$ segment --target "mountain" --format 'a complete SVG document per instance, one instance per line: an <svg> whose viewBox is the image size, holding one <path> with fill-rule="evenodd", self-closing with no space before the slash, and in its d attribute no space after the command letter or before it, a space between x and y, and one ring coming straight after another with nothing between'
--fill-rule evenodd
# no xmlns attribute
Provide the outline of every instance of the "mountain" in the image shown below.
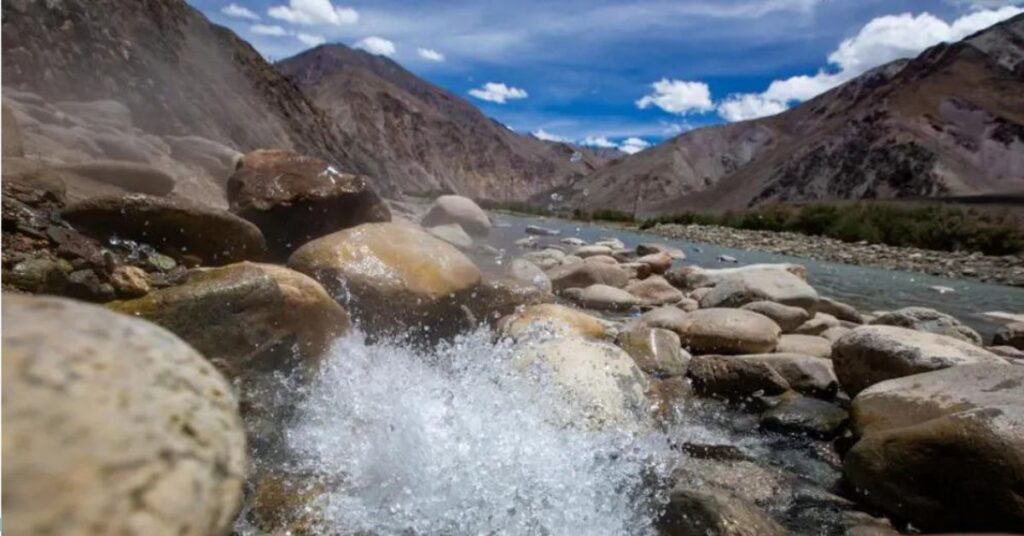
<svg viewBox="0 0 1024 536"><path fill-rule="evenodd" d="M50 102L114 99L130 108L135 125L150 134L198 135L244 151L260 147L292 148L342 161L346 160L346 140L335 130L325 115L295 86L273 68L255 49L228 29L213 24L182 0L64 0L58 1L4 0L2 6L3 81L6 86L36 94Z"/></svg>
<svg viewBox="0 0 1024 536"><path fill-rule="evenodd" d="M781 114L760 119L692 130L557 189L571 208L622 210L643 217L691 210L708 211L742 208L769 202L960 196L1024 192L1024 15L1019 15L956 43L934 46L913 59L896 61L880 67Z"/></svg>
<svg viewBox="0 0 1024 536"><path fill-rule="evenodd" d="M358 163L388 191L416 194L455 192L479 199L500 201L523 200L532 195L582 177L603 166L610 155L518 134L486 116L464 99L418 77L390 59L336 44L317 47L277 63L276 67L300 87L354 143L352 150L357 156Z"/></svg>

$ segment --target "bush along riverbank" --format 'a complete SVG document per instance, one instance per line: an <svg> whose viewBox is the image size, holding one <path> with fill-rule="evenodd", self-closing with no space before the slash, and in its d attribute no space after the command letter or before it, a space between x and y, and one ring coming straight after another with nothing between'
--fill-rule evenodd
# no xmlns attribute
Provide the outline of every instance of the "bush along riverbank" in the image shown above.
<svg viewBox="0 0 1024 536"><path fill-rule="evenodd" d="M893 304L891 311L871 315L817 293L797 263L709 269L688 264L682 251L657 243L585 242L579 237L532 232L506 255L489 245L490 216L468 198L442 195L422 213L404 212L397 218L364 177L339 173L328 163L286 151L257 151L244 155L228 182L229 212L153 195L117 194L70 203L62 179L4 176L3 406L6 528L16 534L246 536L260 534L531 534L612 536L897 534L907 532L1013 531L1024 523L1019 491L1024 485L1023 325L1009 326L991 341L941 311Z"/></svg>

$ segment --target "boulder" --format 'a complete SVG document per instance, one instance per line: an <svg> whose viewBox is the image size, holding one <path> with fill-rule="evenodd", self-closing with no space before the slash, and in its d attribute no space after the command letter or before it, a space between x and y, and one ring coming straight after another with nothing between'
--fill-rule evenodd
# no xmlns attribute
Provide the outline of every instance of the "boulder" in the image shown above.
<svg viewBox="0 0 1024 536"><path fill-rule="evenodd" d="M628 292L619 288L601 284L596 284L583 288L570 288L563 291L562 296L585 308L604 311L628 311L640 305L640 300Z"/></svg>
<svg viewBox="0 0 1024 536"><path fill-rule="evenodd" d="M831 361L807 355L783 353L773 353L769 354L752 354L737 356L736 359L762 363L770 367L785 379L793 390L806 395L829 399L835 396L838 390L838 381Z"/></svg>
<svg viewBox="0 0 1024 536"><path fill-rule="evenodd" d="M507 266L505 272L507 276L518 281L531 285L546 293L552 292L552 285L548 276L535 264L525 259L513 259Z"/></svg>
<svg viewBox="0 0 1024 536"><path fill-rule="evenodd" d="M562 262L566 257L565 253L560 250L551 248L547 248L542 250L528 252L523 254L521 258L533 263L543 270L548 270L562 265Z"/></svg>
<svg viewBox="0 0 1024 536"><path fill-rule="evenodd" d="M215 266L247 260L260 260L266 252L264 237L255 225L226 211L207 207L181 199L159 197L142 194L126 194L120 196L98 197L69 204L62 212L62 216L70 223L103 241L114 237L145 243L176 259L197 258L201 264Z"/></svg>
<svg viewBox="0 0 1024 536"><path fill-rule="evenodd" d="M584 258L584 262L591 263L601 263L606 264L617 265L620 263L614 257L605 255L595 255Z"/></svg>
<svg viewBox="0 0 1024 536"><path fill-rule="evenodd" d="M367 223L391 221L391 215L387 205L372 188L368 178L341 172L325 161L286 150L256 150L245 155L227 184L227 197L231 211L255 224L264 232L271 258L284 259L295 249L312 240L334 232Z"/></svg>
<svg viewBox="0 0 1024 536"><path fill-rule="evenodd" d="M658 274L663 274L668 271L671 266L673 259L667 252L658 252L636 258L635 262L646 264L650 266L651 273Z"/></svg>
<svg viewBox="0 0 1024 536"><path fill-rule="evenodd" d="M992 346L1009 346L1020 350L1024 350L1024 323L1019 322L1009 324L998 331L993 337Z"/></svg>
<svg viewBox="0 0 1024 536"><path fill-rule="evenodd" d="M658 243L641 243L636 248L637 255L641 257L652 254L659 253L665 253L675 260L684 260L686 256L682 249Z"/></svg>
<svg viewBox="0 0 1024 536"><path fill-rule="evenodd" d="M241 506L246 467L246 438L231 386L200 354L172 334L158 326L95 306L65 299L4 294L3 301L3 421L4 533L70 535L157 534L196 536L229 534Z"/></svg>
<svg viewBox="0 0 1024 536"><path fill-rule="evenodd" d="M818 336L795 334L784 334L779 337L779 342L775 350L776 352L802 354L826 359L830 358L832 350L832 342L825 338Z"/></svg>
<svg viewBox="0 0 1024 536"><path fill-rule="evenodd" d="M572 308L557 304L540 304L527 307L522 310L501 319L498 326L504 335L516 338L537 331L546 331L565 336L587 337L598 339L603 338L608 334L608 330L604 322L595 317Z"/></svg>
<svg viewBox="0 0 1024 536"><path fill-rule="evenodd" d="M648 278L651 274L651 270L650 265L644 263L634 262L627 262L620 264L620 267L627 272L630 280L642 280Z"/></svg>
<svg viewBox="0 0 1024 536"><path fill-rule="evenodd" d="M752 312L739 309L711 308L686 313L677 331L680 336L683 347L695 354L719 353L732 354L766 353L774 350L778 343L780 331L777 325L767 317Z"/></svg>
<svg viewBox="0 0 1024 536"><path fill-rule="evenodd" d="M813 317L793 330L793 334L807 335L811 335L815 336L820 335L830 329L837 327L841 327L840 321L833 316L826 313L815 313Z"/></svg>
<svg viewBox="0 0 1024 536"><path fill-rule="evenodd" d="M1015 532L1024 526L1024 502L1021 494L1024 482L1024 367L995 364L971 364L881 382L863 391L852 402L852 423L859 440L848 453L843 464L844 477L859 496L869 504L906 520L928 532L937 531Z"/></svg>
<svg viewBox="0 0 1024 536"><path fill-rule="evenodd" d="M23 157L25 153L20 127L18 121L13 112L4 101L0 108L0 136L2 139L2 157Z"/></svg>
<svg viewBox="0 0 1024 536"><path fill-rule="evenodd" d="M335 338L345 333L349 325L349 315L316 281L301 273L279 266L244 262L223 267L193 272L184 284L153 291L141 298L109 303L111 309L129 315L144 318L173 332L201 352L230 378L243 378L251 372L291 369L296 358L302 363L315 366Z"/></svg>
<svg viewBox="0 0 1024 536"><path fill-rule="evenodd" d="M468 198L456 195L444 195L437 198L432 204L422 219L421 224L425 227L432 227L449 224L456 224L460 226L470 235L477 237L486 237L491 232L491 223L485 211L478 206L475 202Z"/></svg>
<svg viewBox="0 0 1024 536"><path fill-rule="evenodd" d="M472 248L474 244L473 239L469 234L467 234L461 226L457 224L444 224L431 227L424 227L430 234L463 250L468 250Z"/></svg>
<svg viewBox="0 0 1024 536"><path fill-rule="evenodd" d="M687 315L687 313L681 309L671 306L663 306L652 310L645 313L635 321L637 323L647 327L667 329L678 334L682 331Z"/></svg>
<svg viewBox="0 0 1024 536"><path fill-rule="evenodd" d="M839 326L834 326L823 331L817 336L819 336L828 340L833 344L840 338L851 331L853 330L850 328Z"/></svg>
<svg viewBox="0 0 1024 536"><path fill-rule="evenodd" d="M601 239L593 244L596 245L606 247L612 250L617 250L624 249L625 245L623 241L617 238L613 237L601 237Z"/></svg>
<svg viewBox="0 0 1024 536"><path fill-rule="evenodd" d="M843 429L848 419L847 411L831 403L815 398L797 395L785 397L774 407L763 413L760 422L761 427L766 430L788 434L806 436L818 439L829 440L835 438Z"/></svg>
<svg viewBox="0 0 1024 536"><path fill-rule="evenodd" d="M1005 360L977 346L957 338L892 326L862 326L841 337L833 346L832 359L841 385L846 392L853 396L870 386L885 380L957 366L978 363L1006 364Z"/></svg>
<svg viewBox="0 0 1024 536"><path fill-rule="evenodd" d="M978 332L963 324L958 320L950 315L925 307L908 307L887 312L876 317L870 324L875 325L882 325L895 326L948 336L960 339L964 341L978 345L984 344L982 338Z"/></svg>
<svg viewBox="0 0 1024 536"><path fill-rule="evenodd" d="M596 284L606 285L618 288L623 288L628 284L629 280L628 274L620 267L601 263L589 263L585 263L558 266L547 272L552 284L553 289L557 292L570 288L583 288Z"/></svg>
<svg viewBox="0 0 1024 536"><path fill-rule="evenodd" d="M669 501L658 523L659 533L664 536L787 536L791 534L759 508L725 492L716 489L695 487L689 482L681 482L669 492Z"/></svg>
<svg viewBox="0 0 1024 536"><path fill-rule="evenodd" d="M483 281L476 287L466 305L476 319L492 325L502 318L515 312L520 308L554 301L554 297L549 291L545 291L532 284L523 282L509 277L485 277Z"/></svg>
<svg viewBox="0 0 1024 536"><path fill-rule="evenodd" d="M436 337L465 328L461 307L481 280L481 273L473 262L451 245L435 238L417 226L404 223L368 223L325 236L304 245L291 255L288 266L317 280L341 303L347 306L369 332L394 332L409 328L429 328Z"/></svg>
<svg viewBox="0 0 1024 536"><path fill-rule="evenodd" d="M517 354L517 363L524 368L538 364L550 370L556 383L562 387L569 398L582 409L590 424L596 427L631 425L646 422L650 403L646 395L649 385L646 376L623 350L609 343L575 337L559 337L525 344Z"/></svg>
<svg viewBox="0 0 1024 536"><path fill-rule="evenodd" d="M685 266L670 270L666 275L672 284L687 290L703 287L712 287L726 280L747 275L770 278L773 274L785 272L796 276L802 280L806 281L806 268L797 264L754 264L745 266L732 268L707 269L694 266Z"/></svg>
<svg viewBox="0 0 1024 536"><path fill-rule="evenodd" d="M816 311L831 315L842 321L851 322L858 325L866 323L863 317L854 307L833 299L825 297L820 297L817 304Z"/></svg>
<svg viewBox="0 0 1024 536"><path fill-rule="evenodd" d="M783 333L789 333L796 329L805 322L810 319L811 315L803 308L784 305L780 303L768 301L756 301L744 305L740 308L747 310L769 317L778 324Z"/></svg>
<svg viewBox="0 0 1024 536"><path fill-rule="evenodd" d="M773 270L754 270L738 271L726 277L722 277L700 301L702 308L723 307L740 307L749 303L759 301L769 301L802 308L812 313L819 299L816 291L801 278L785 270L777 269Z"/></svg>
<svg viewBox="0 0 1024 536"><path fill-rule="evenodd" d="M740 359L733 356L709 355L701 355L692 357L687 370L687 376L692 380L694 389L700 394L738 401L744 401L755 395L763 395L772 396L781 394L789 390L790 386L784 377L768 364L755 360Z"/></svg>
<svg viewBox="0 0 1024 536"><path fill-rule="evenodd" d="M674 332L660 328L651 328L637 323L620 332L616 340L617 344L631 356L640 368L645 372L659 378L666 378L678 376L685 374L691 356L681 349L679 337Z"/></svg>
<svg viewBox="0 0 1024 536"><path fill-rule="evenodd" d="M625 288L626 291L638 298L643 305L652 306L658 306L678 303L684 299L683 293L671 285L662 277L657 275L652 275L645 279L637 281L631 281Z"/></svg>
<svg viewBox="0 0 1024 536"><path fill-rule="evenodd" d="M89 180L116 187L125 191L156 196L166 196L174 190L177 181L174 176L163 170L148 164L114 160L91 160L87 162L64 164L52 168L59 174L69 174L73 176L83 177Z"/></svg>
<svg viewBox="0 0 1024 536"><path fill-rule="evenodd" d="M672 305L675 307L685 312L689 312L696 311L699 307L699 303L698 301L688 297L684 297L683 299Z"/></svg>
<svg viewBox="0 0 1024 536"><path fill-rule="evenodd" d="M612 253L612 249L610 247L599 245L589 245L587 246L583 246L576 248L573 252L574 255L585 259L592 256L606 256L611 257Z"/></svg>

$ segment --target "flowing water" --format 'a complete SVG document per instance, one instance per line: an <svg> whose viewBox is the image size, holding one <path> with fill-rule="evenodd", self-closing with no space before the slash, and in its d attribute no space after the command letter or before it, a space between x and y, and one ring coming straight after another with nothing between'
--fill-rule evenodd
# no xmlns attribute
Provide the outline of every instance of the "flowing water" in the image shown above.
<svg viewBox="0 0 1024 536"><path fill-rule="evenodd" d="M315 513L315 534L402 536L466 535L629 536L657 534L654 523L665 501L668 481L729 488L765 509L797 534L829 535L843 533L838 518L852 505L840 497L838 459L830 443L760 432L756 416L712 401L691 399L674 405L668 423L657 428L595 429L555 384L541 363L524 370L516 364L516 345L483 328L429 349L403 341L368 342L356 331L336 341L315 380L301 387L282 379L276 390L287 392L290 405L281 458L256 460L256 465L329 481L303 509ZM810 282L823 292L867 309L922 304L950 312L985 332L992 328L979 313L988 310L1019 308L1024 301L1024 290L790 258L779 255L740 251L555 220L501 216L491 242L507 253L500 260L521 253L513 241L523 237L524 226L537 223L589 241L615 235L630 246L654 239L684 248L691 262L715 267L718 254L734 255L741 263L799 262L808 266ZM725 448L724 455L693 454L686 446ZM955 294L939 295L927 287L938 284L955 288ZM243 521L239 533L258 534Z"/></svg>

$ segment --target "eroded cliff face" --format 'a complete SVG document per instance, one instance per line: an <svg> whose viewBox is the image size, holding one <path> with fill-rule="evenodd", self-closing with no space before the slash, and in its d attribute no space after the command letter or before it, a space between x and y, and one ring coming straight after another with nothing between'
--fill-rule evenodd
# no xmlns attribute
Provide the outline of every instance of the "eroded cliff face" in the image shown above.
<svg viewBox="0 0 1024 536"><path fill-rule="evenodd" d="M935 46L915 58L886 64L782 114L756 120L706 128L686 133L655 148L624 159L563 189L570 207L612 208L643 216L691 210L742 208L766 202L950 196L1024 192L1024 17L1020 15L957 43Z"/></svg>

